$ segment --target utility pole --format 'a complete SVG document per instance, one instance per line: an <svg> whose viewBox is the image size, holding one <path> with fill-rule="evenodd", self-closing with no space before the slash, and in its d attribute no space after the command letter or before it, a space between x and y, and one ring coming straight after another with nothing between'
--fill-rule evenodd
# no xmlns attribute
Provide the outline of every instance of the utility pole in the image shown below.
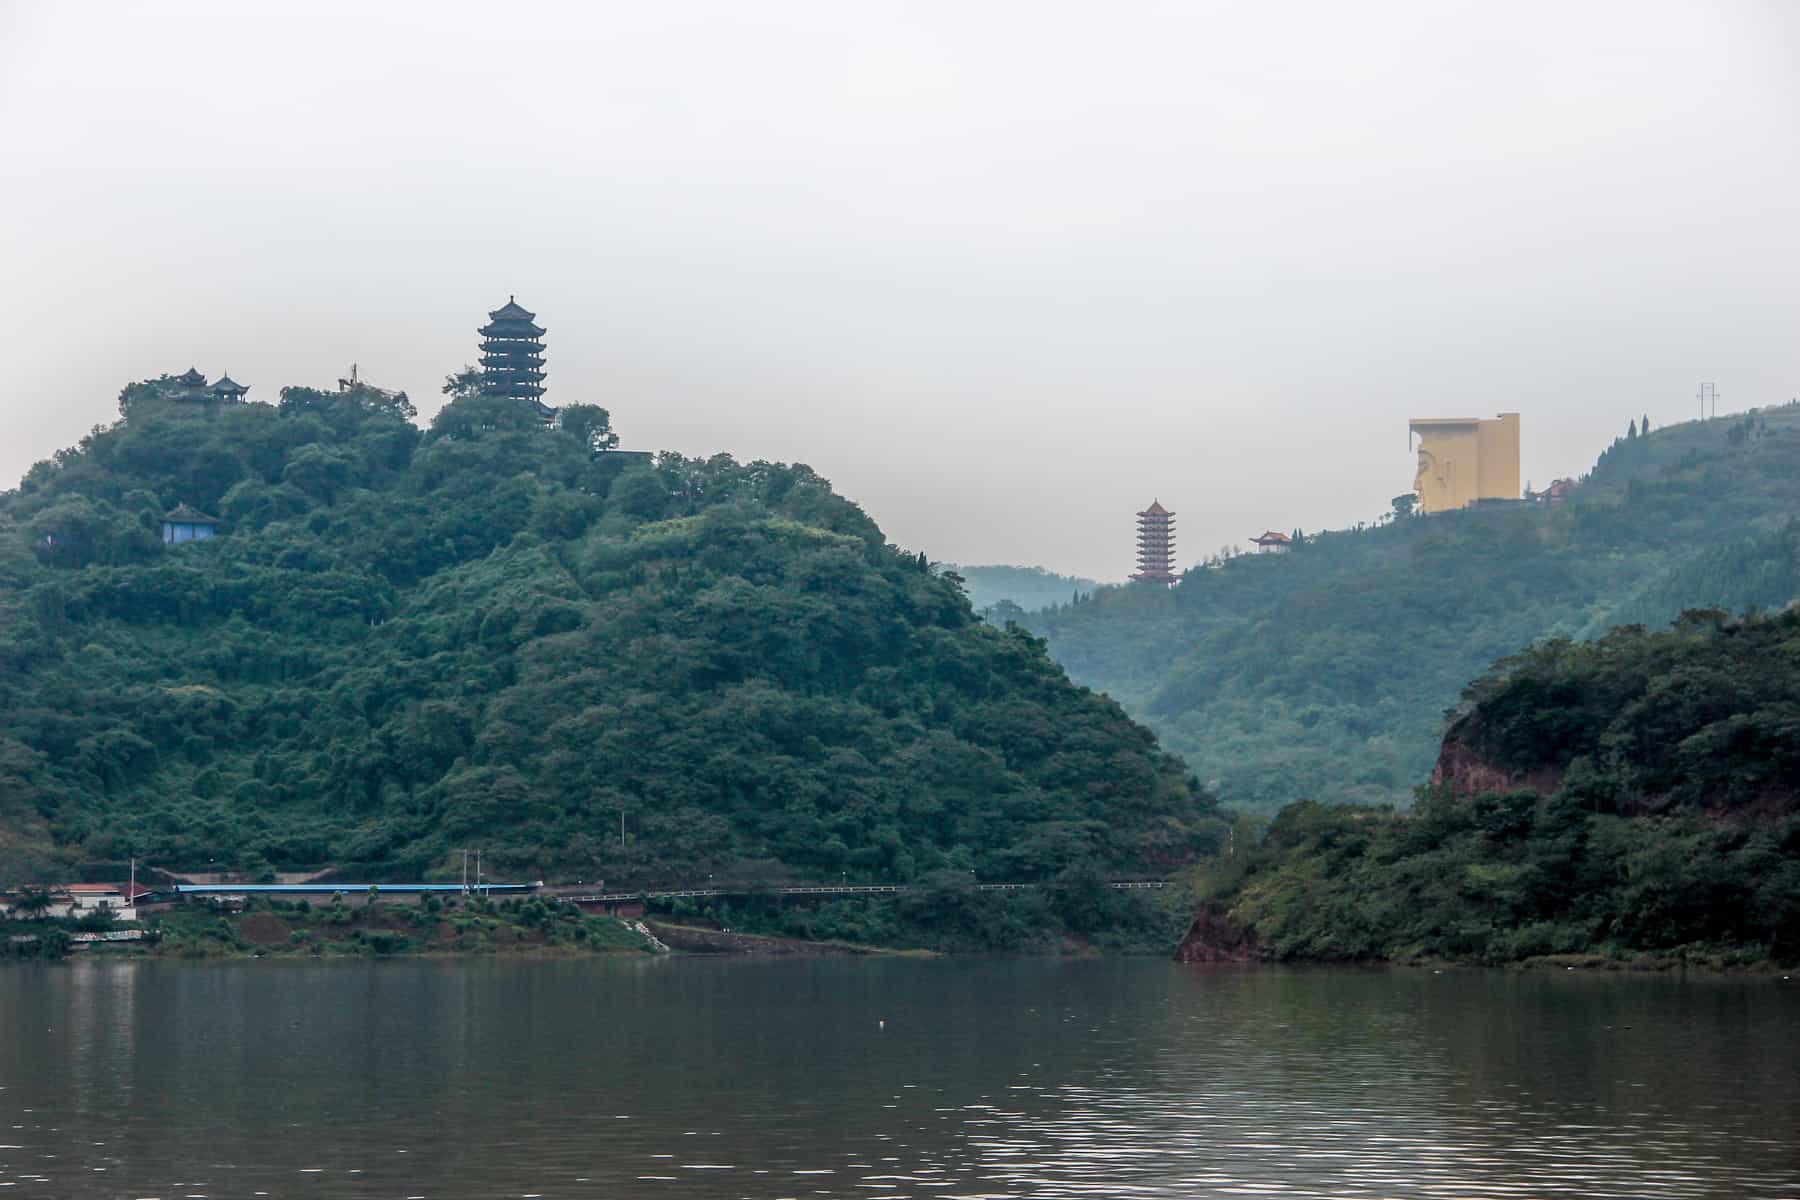
<svg viewBox="0 0 1800 1200"><path fill-rule="evenodd" d="M1701 382L1699 392L1700 416L1703 421L1710 415L1716 417L1716 402L1717 398L1716 383L1709 381Z"/></svg>
<svg viewBox="0 0 1800 1200"><path fill-rule="evenodd" d="M462 851L462 891L465 895L469 892L468 883L468 859L469 851L465 847Z"/></svg>

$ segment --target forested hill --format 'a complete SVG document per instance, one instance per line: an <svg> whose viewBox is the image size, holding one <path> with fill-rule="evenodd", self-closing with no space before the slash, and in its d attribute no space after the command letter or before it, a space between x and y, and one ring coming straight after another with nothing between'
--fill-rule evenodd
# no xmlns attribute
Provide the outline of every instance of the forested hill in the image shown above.
<svg viewBox="0 0 1800 1200"><path fill-rule="evenodd" d="M1773 616L1735 620L1722 610L1690 610L1663 632L1627 625L1589 643L1552 638L1502 662L1466 690L1466 710L1448 729L1433 780L1463 797L1520 788L1563 797L1588 811L1629 816L1703 812L1721 821L1800 818L1800 607Z"/></svg>
<svg viewBox="0 0 1800 1200"><path fill-rule="evenodd" d="M1497 963L1548 955L1669 958L1720 965L1800 961L1800 652L1800 610L1765 618L1733 621L1720 612L1691 612L1666 631L1623 628L1589 643L1550 641L1508 660L1469 689L1469 708L1448 731L1437 782L1411 812L1298 803L1282 812L1261 844L1229 861L1207 897L1255 934L1265 954L1287 958L1450 958Z"/></svg>
<svg viewBox="0 0 1800 1200"><path fill-rule="evenodd" d="M0 881L48 877L77 860L147 859L169 869L349 867L382 878L450 871L465 846L482 848L489 872L641 884L682 879L895 881L942 873L1026 881L1065 872L1160 873L1215 846L1220 825L1212 801L1114 702L1071 685L1034 637L979 622L954 584L885 542L876 524L805 466L620 456L599 408L571 406L552 430L514 402L458 398L420 431L402 397L285 389L280 404L207 409L136 384L122 397L123 419L31 471L19 490L0 495ZM179 504L221 520L214 540L164 546L159 521Z"/></svg>
<svg viewBox="0 0 1800 1200"><path fill-rule="evenodd" d="M1466 683L1493 662L1543 637L1591 638L1626 622L1662 625L1689 607L1778 607L1799 595L1800 409L1786 407L1671 427L1616 443L1560 508L1513 505L1394 519L1371 528L1309 535L1287 555L1246 556L1188 572L1174 590L1142 585L1104 589L1080 603L1026 618L1076 680L1115 696L1219 791L1222 802L1272 811L1294 800L1402 802L1433 764L1445 718Z"/></svg>

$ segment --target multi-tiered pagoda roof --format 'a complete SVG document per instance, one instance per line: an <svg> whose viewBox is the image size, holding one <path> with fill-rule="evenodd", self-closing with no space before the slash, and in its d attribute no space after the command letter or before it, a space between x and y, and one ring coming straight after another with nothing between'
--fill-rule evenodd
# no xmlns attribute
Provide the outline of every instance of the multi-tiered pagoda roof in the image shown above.
<svg viewBox="0 0 1800 1200"><path fill-rule="evenodd" d="M191 366L188 371L172 379L173 394L175 398L203 402L210 400L207 377Z"/></svg>
<svg viewBox="0 0 1800 1200"><path fill-rule="evenodd" d="M554 418L556 410L542 404L545 357L543 340L546 331L535 323L535 314L518 305L515 298L511 297L506 305L489 313L490 323L480 328L483 375L480 391L483 396L511 398L531 402L546 421Z"/></svg>
<svg viewBox="0 0 1800 1200"><path fill-rule="evenodd" d="M1129 577L1134 581L1162 583L1167 586L1177 581L1173 568L1174 514L1155 500L1148 509L1138 513L1137 559L1139 571Z"/></svg>

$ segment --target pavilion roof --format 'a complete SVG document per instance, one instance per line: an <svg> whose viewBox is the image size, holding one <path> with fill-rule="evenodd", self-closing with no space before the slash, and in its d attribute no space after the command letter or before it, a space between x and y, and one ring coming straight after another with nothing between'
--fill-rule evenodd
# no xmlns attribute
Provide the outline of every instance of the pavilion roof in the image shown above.
<svg viewBox="0 0 1800 1200"><path fill-rule="evenodd" d="M1254 544L1290 544L1292 540L1290 535L1276 531L1265 531L1261 536L1251 539Z"/></svg>
<svg viewBox="0 0 1800 1200"><path fill-rule="evenodd" d="M1143 516L1169 516L1174 515L1170 511L1163 507L1158 500L1153 500L1152 505L1142 512L1136 515Z"/></svg>
<svg viewBox="0 0 1800 1200"><path fill-rule="evenodd" d="M249 390L247 386L238 383L230 378L227 372L213 383L211 390L221 392L241 392Z"/></svg>
<svg viewBox="0 0 1800 1200"><path fill-rule="evenodd" d="M218 520L201 512L184 502L164 515L164 520L169 522L189 524L219 524Z"/></svg>
<svg viewBox="0 0 1800 1200"><path fill-rule="evenodd" d="M206 377L195 368L191 366L187 372L175 377L175 382L192 387L202 387L206 385Z"/></svg>

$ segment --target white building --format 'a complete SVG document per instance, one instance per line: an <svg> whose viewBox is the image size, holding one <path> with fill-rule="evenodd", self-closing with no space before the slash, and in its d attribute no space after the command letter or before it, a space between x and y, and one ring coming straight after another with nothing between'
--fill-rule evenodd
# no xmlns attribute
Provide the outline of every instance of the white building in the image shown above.
<svg viewBox="0 0 1800 1200"><path fill-rule="evenodd" d="M79 883L35 888L21 888L0 898L0 911L15 919L40 916L78 918L92 916L103 911L110 912L117 922L136 922L135 902L149 894L149 888L124 884L83 884ZM39 911L36 906L23 903L24 897L36 894L47 896L49 903Z"/></svg>

